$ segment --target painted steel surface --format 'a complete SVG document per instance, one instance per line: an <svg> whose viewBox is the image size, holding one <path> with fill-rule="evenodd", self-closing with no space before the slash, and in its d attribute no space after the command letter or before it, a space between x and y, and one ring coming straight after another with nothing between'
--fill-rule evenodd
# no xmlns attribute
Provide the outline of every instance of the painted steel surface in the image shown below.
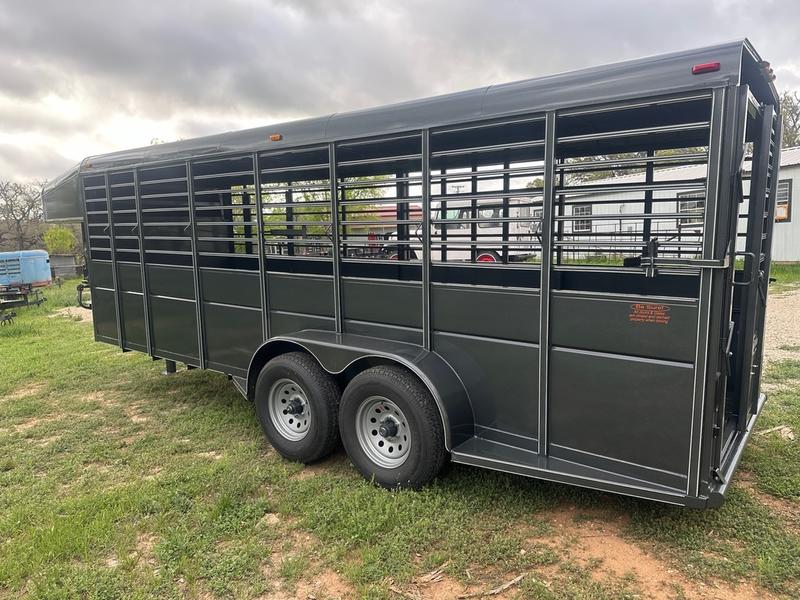
<svg viewBox="0 0 800 600"><path fill-rule="evenodd" d="M0 253L0 287L39 287L49 285L51 281L51 272L48 252L42 250L25 250L21 251L5 252Z"/></svg>
<svg viewBox="0 0 800 600"><path fill-rule="evenodd" d="M51 188L53 215L70 213L63 193L77 176L88 246L96 340L228 374L250 398L261 366L281 352L304 349L344 384L361 368L388 363L403 364L422 380L436 399L454 461L690 506L718 505L760 409L757 372L747 379L738 395L729 391L725 352L759 362L760 344L747 348L746 337L763 338L763 303L750 302L768 274L769 256L755 251L762 275L745 291L730 294L737 273L729 248L736 231L737 151L760 130L759 151L779 138L779 126L769 111L775 91L757 69L757 56L745 41L394 106L95 157ZM640 182L591 185L574 174L612 168L646 173ZM621 224L613 235L596 225L608 220L601 192L619 192L634 210L613 215ZM704 164L704 176L682 182L655 178L652 171L675 163ZM690 67L713 58L722 63L719 72L695 78ZM764 230L748 224L747 237L759 249ZM277 127L285 134L282 143L270 146L264 135ZM770 179L758 191L775 195ZM774 166L761 161L764 178Z"/></svg>

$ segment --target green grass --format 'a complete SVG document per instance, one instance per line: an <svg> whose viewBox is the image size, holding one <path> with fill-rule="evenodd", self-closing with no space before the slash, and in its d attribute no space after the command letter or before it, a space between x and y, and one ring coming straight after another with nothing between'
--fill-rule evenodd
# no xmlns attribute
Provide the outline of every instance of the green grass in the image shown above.
<svg viewBox="0 0 800 600"><path fill-rule="evenodd" d="M800 262L791 262L779 263L773 262L770 269L770 277L776 280L770 286L770 292L780 293L793 290L800 286Z"/></svg>
<svg viewBox="0 0 800 600"><path fill-rule="evenodd" d="M600 565L577 559L575 541L553 525L553 515L574 506L574 532L623 520L618 535L692 581L751 581L758 587L789 597L800 593L800 536L783 514L762 501L765 497L797 509L800 474L799 445L770 434L755 437L742 466L754 476L754 489L736 485L723 509L701 513L456 465L422 492L389 493L362 481L341 454L310 470L280 459L264 441L252 408L222 375L195 370L164 378L160 362L92 341L91 326L51 314L74 301L71 283L47 292L48 302L40 308L20 309L17 321L0 330L0 598L249 598L274 591L302 594L318 576L334 573L355 597L392 598L388 585L411 586L412 579L447 562L447 579L487 590L525 572L529 575L508 592L521 598L641 598L643 582L627 576L597 576ZM800 433L800 396L789 385L769 402L760 429L786 423ZM800 379L798 363L781 363L769 373L775 382Z"/></svg>

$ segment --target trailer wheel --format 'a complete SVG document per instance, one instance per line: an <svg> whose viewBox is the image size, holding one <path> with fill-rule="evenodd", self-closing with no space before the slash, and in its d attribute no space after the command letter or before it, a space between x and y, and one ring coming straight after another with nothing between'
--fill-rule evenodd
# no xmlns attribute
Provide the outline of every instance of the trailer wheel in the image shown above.
<svg viewBox="0 0 800 600"><path fill-rule="evenodd" d="M255 390L255 403L259 422L270 444L285 458L305 463L311 463L330 454L336 445L338 436L338 407L341 394L335 380L310 356L302 352L291 352L272 359L262 369L257 380Z"/></svg>
<svg viewBox="0 0 800 600"><path fill-rule="evenodd" d="M420 488L437 476L447 461L442 422L433 398L427 388L406 369L396 366L377 366L363 372L354 378L345 389L340 406L339 417L342 442L353 464L365 478L387 488Z"/></svg>

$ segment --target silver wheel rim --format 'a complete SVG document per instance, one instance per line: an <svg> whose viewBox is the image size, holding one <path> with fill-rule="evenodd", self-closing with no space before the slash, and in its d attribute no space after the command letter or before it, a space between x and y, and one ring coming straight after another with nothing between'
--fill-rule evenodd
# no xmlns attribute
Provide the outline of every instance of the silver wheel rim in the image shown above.
<svg viewBox="0 0 800 600"><path fill-rule="evenodd" d="M384 468L396 468L402 465L408 457L412 441L411 431L406 418L401 409L393 402L384 397L373 396L364 400L359 407L356 414L356 433L360 446L372 462Z"/></svg>
<svg viewBox="0 0 800 600"><path fill-rule="evenodd" d="M311 422L310 408L306 394L299 384L289 378L283 378L276 381L270 388L268 400L269 413L272 424L281 436L291 441L298 441L304 439L308 433Z"/></svg>

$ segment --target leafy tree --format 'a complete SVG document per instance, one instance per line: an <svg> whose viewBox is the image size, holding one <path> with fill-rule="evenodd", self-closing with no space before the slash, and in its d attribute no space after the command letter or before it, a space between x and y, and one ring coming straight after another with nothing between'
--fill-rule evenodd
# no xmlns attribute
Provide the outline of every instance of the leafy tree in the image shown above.
<svg viewBox="0 0 800 600"><path fill-rule="evenodd" d="M44 243L49 253L54 255L63 254L70 254L74 252L77 242L76 236L71 229L61 226L51 226L44 234Z"/></svg>
<svg viewBox="0 0 800 600"><path fill-rule="evenodd" d="M314 225L314 223L331 222L331 215L329 207L321 206L302 206L303 202L312 202L327 201L329 193L320 191L303 191L295 194L294 199L297 204L292 210L292 220L298 222L295 227L305 224L307 236L331 236L330 227L326 225ZM347 201L376 199L384 196L384 189L378 186L367 186L356 189L347 189ZM377 205L363 204L348 212L347 217L348 221L358 221L377 220L376 211ZM287 221L285 209L281 208L264 214L263 219L265 223ZM311 181L302 183L306 188L317 188L327 185L327 181ZM376 175L375 177L362 177L356 178L357 182L369 183L386 179Z"/></svg>
<svg viewBox="0 0 800 600"><path fill-rule="evenodd" d="M800 94L796 91L785 91L781 94L780 101L783 127L782 136L782 147L788 147L800 145Z"/></svg>
<svg viewBox="0 0 800 600"><path fill-rule="evenodd" d="M44 183L23 183L8 181L0 181L0 248L19 250L31 249L43 243L44 220L41 197Z"/></svg>

